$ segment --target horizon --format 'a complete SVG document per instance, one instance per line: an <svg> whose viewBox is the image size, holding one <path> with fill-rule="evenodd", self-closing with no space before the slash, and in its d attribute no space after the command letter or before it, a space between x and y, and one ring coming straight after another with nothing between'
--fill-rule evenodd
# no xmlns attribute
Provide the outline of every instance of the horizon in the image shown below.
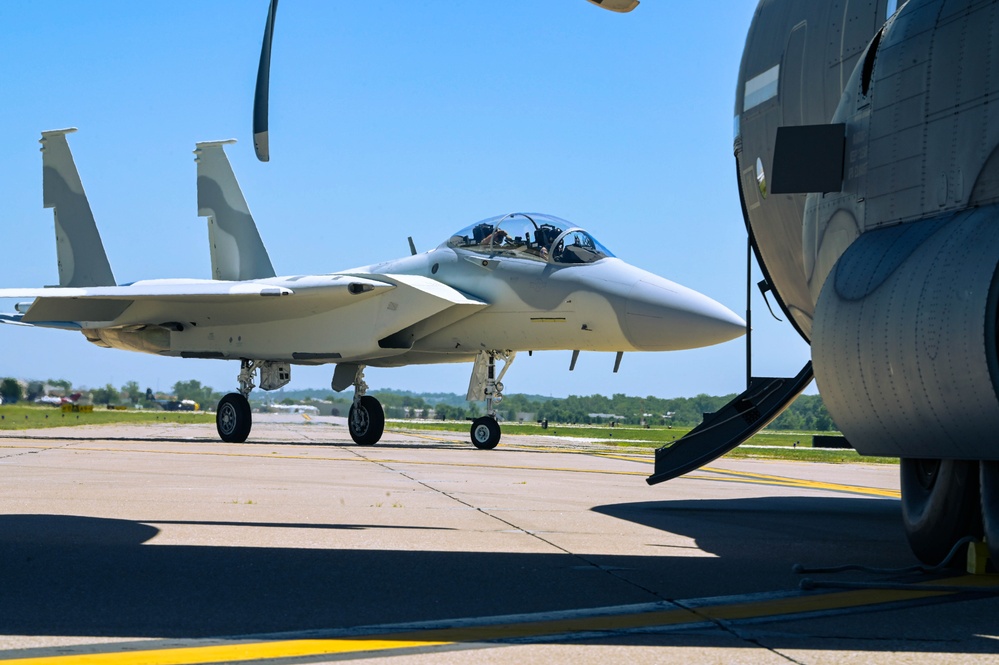
<svg viewBox="0 0 999 665"><path fill-rule="evenodd" d="M0 6L0 47L5 93L19 102L0 108L6 130L0 166L7 204L0 225L8 251L0 268L0 287L30 287L57 282L52 212L41 207L40 131L79 126L70 143L118 282L148 278L209 276L207 225L196 213L194 142L237 136L227 153L279 274L325 273L408 254L407 235L422 252L476 220L513 210L542 210L585 227L620 258L710 296L744 316L746 292L746 236L732 165L732 121L736 75L755 0L726 6L643 3L632 13L618 16L579 0L561 3L477 3L468 7L403 3L287 3L279 12L272 59L269 164L256 163L252 150L251 105L267 2L222 2L206 4L108 3L95 9L65 0ZM735 340L716 347L665 353L626 353L618 374L613 374L614 354L582 353L574 373L568 373L571 350L519 355L506 379L507 391L542 390L554 398L576 393L731 394L745 389L745 341ZM192 377L223 392L236 389L237 363L167 358L102 349L69 332L0 326L0 374L49 376L118 386L131 379L159 391ZM762 296L753 288L754 375L794 376L809 357L809 347L788 324L771 320ZM468 384L470 364L366 369L368 385L461 390ZM328 384L334 368L294 366L291 386ZM221 26L209 39L191 40L194 26Z"/></svg>

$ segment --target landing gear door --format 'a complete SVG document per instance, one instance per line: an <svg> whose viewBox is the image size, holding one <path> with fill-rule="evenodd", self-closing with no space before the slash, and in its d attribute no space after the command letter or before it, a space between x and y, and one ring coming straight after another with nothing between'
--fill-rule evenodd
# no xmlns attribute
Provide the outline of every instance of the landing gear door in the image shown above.
<svg viewBox="0 0 999 665"><path fill-rule="evenodd" d="M291 376L290 364L274 362L264 362L260 368L260 388L267 391L275 390L284 386L290 382Z"/></svg>
<svg viewBox="0 0 999 665"><path fill-rule="evenodd" d="M467 401L481 401L485 400L485 390L488 377L489 363L488 354L484 351L480 351L475 359L472 371L466 398Z"/></svg>

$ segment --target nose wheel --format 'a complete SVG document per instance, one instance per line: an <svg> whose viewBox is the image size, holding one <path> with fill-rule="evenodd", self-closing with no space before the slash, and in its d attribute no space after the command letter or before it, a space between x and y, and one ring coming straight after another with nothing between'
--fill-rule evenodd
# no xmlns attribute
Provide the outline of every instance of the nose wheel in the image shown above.
<svg viewBox="0 0 999 665"><path fill-rule="evenodd" d="M489 416L484 416L474 420L472 424L470 433L472 442L476 448L485 450L494 448L498 445L501 435L501 430L499 425L493 417Z"/></svg>

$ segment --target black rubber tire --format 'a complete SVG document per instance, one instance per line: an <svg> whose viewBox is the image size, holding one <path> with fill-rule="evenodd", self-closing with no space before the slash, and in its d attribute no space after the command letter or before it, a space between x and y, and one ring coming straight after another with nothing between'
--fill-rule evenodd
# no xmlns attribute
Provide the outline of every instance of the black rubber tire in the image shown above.
<svg viewBox="0 0 999 665"><path fill-rule="evenodd" d="M365 395L360 398L358 405L351 405L348 415L348 426L351 437L356 444L366 446L376 444L380 439L384 430L384 411L379 401L371 396Z"/></svg>
<svg viewBox="0 0 999 665"><path fill-rule="evenodd" d="M902 458L900 468L902 514L904 528L912 551L921 562L932 566L941 564L956 542L966 536L982 537L982 518L979 485L978 463L972 461L934 460ZM955 556L951 563L955 567L964 567L964 556Z"/></svg>
<svg viewBox="0 0 999 665"><path fill-rule="evenodd" d="M999 461L981 461L980 466L980 488L983 529L989 548L992 567L999 572Z"/></svg>
<svg viewBox="0 0 999 665"><path fill-rule="evenodd" d="M229 393L220 400L217 407L216 420L218 434L224 442L235 443L244 443L248 437L252 426L252 413L248 400L240 393Z"/></svg>
<svg viewBox="0 0 999 665"><path fill-rule="evenodd" d="M498 445L501 435L501 430L499 425L495 419L489 416L484 416L474 420L470 429L470 435L472 443L476 448L484 450L493 449Z"/></svg>

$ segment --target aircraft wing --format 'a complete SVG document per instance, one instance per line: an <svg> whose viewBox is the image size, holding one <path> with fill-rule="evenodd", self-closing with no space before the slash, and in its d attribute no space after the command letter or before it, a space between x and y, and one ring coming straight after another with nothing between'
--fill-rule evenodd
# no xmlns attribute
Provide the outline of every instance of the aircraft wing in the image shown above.
<svg viewBox="0 0 999 665"><path fill-rule="evenodd" d="M0 288L0 298L35 298L30 306L18 305L19 314L0 317L0 322L62 327L71 321L89 328L203 320L214 325L261 321L273 318L293 318L340 307L395 288L394 284L364 277L337 275L326 275L263 281L171 280L149 280L121 286L29 288Z"/></svg>
<svg viewBox="0 0 999 665"><path fill-rule="evenodd" d="M354 338L366 338L372 343L405 330L405 339L393 338L390 346L396 353L411 345L412 340L457 318L461 318L488 305L435 280L409 275L332 274L328 275L296 276L246 281L194 280L150 280L119 286L30 288L0 289L0 298L34 298L32 303L18 303L16 314L0 315L0 323L69 329L92 328L120 328L149 325L177 329L193 326L221 326L269 322L280 323L354 305L391 291L398 292L374 320L343 318L342 326L353 329Z"/></svg>

